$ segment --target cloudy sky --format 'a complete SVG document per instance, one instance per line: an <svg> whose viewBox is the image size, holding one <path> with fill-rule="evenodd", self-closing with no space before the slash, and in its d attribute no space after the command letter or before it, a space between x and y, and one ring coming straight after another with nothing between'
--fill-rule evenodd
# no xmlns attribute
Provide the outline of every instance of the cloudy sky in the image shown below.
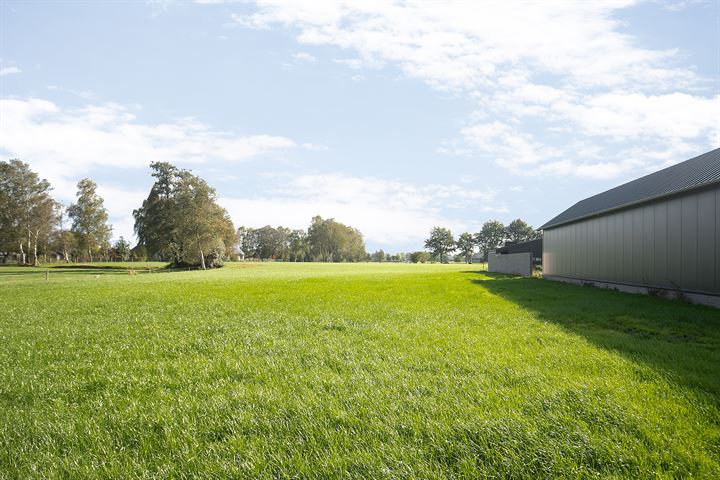
<svg viewBox="0 0 720 480"><path fill-rule="evenodd" d="M56 198L70 203L78 180L88 176L99 183L117 236L132 237L132 209L138 207L151 185L147 164L165 160L194 171L214 186L236 225L305 227L314 214L332 217L361 229L369 247L400 251L418 249L431 226L444 225L456 231L476 231L488 218L507 222L519 216L537 226L584 197L720 146L720 1L528 1L524 2L432 1L267 1L33 2L0 0L0 157L20 157L53 184Z"/></svg>

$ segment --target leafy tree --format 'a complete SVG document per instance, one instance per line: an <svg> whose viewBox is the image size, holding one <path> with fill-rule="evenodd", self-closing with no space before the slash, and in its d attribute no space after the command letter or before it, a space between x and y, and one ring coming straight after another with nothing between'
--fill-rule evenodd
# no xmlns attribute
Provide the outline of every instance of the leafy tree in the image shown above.
<svg viewBox="0 0 720 480"><path fill-rule="evenodd" d="M69 262L71 256L75 251L77 246L74 235L68 230L66 230L65 226L67 219L67 207L61 203L56 203L56 209L55 213L57 221L56 226L57 228L52 231L49 240L49 244L50 248L57 252L62 254L62 257L65 262Z"/></svg>
<svg viewBox="0 0 720 480"><path fill-rule="evenodd" d="M206 269L208 263L212 266L219 266L228 248L228 244L232 245L235 239L234 228L227 212L216 203L216 191L202 179L186 171L180 171L179 180L176 184L172 200L175 206L175 213L171 218L175 242L173 248L179 264L199 264L202 269Z"/></svg>
<svg viewBox="0 0 720 480"><path fill-rule="evenodd" d="M134 262L147 260L147 250L145 246L138 244L130 250L130 260Z"/></svg>
<svg viewBox="0 0 720 480"><path fill-rule="evenodd" d="M386 256L384 251L381 249L371 254L371 261L376 262L382 262L386 260Z"/></svg>
<svg viewBox="0 0 720 480"><path fill-rule="evenodd" d="M475 242L483 256L486 257L489 251L502 245L505 239L506 233L504 225L500 222L496 220L492 220L484 223L481 229L481 231L475 234Z"/></svg>
<svg viewBox="0 0 720 480"><path fill-rule="evenodd" d="M451 252L455 249L455 242L452 234L449 229L441 227L435 227L431 230L430 237L425 242L425 248L430 249L434 256L439 257L440 262L444 262L444 255L445 255Z"/></svg>
<svg viewBox="0 0 720 480"><path fill-rule="evenodd" d="M122 261L126 261L129 259L130 255L131 248L130 243L125 240L122 235L115 243L113 247L114 254Z"/></svg>
<svg viewBox="0 0 720 480"><path fill-rule="evenodd" d="M422 251L418 251L408 254L409 261L412 263L427 263L430 259L430 253Z"/></svg>
<svg viewBox="0 0 720 480"><path fill-rule="evenodd" d="M512 221L506 228L506 236L508 240L514 243L523 242L536 238L536 231L531 226L521 219L517 219Z"/></svg>
<svg viewBox="0 0 720 480"><path fill-rule="evenodd" d="M292 230L288 236L288 247L291 261L304 261L307 255L308 250L307 237L307 233L301 229L295 229L297 230Z"/></svg>
<svg viewBox="0 0 720 480"><path fill-rule="evenodd" d="M237 233L238 243L246 258L257 258L257 252L259 248L257 235L255 229L242 226L238 228Z"/></svg>
<svg viewBox="0 0 720 480"><path fill-rule="evenodd" d="M93 253L105 248L109 241L112 228L107 222L108 214L104 206L104 201L97 193L97 184L91 180L86 178L79 181L77 185L77 202L68 208L68 214L72 221L71 230L75 236L80 249L88 254L89 261L93 262Z"/></svg>
<svg viewBox="0 0 720 480"><path fill-rule="evenodd" d="M345 225L332 219L324 219L319 216L314 216L308 230L307 239L310 256L315 260L321 261L338 262L345 261L354 262L363 260L366 256L364 241L361 233L356 229Z"/></svg>
<svg viewBox="0 0 720 480"><path fill-rule="evenodd" d="M56 204L50 195L51 185L44 179L40 179L38 175L30 169L29 165L17 159L13 159L7 162L0 162L0 249L12 251L18 248L22 263L27 263L27 253L33 252L32 264L37 265L38 261L38 243L46 243L54 225L57 221L55 209Z"/></svg>
<svg viewBox="0 0 720 480"><path fill-rule="evenodd" d="M466 263L470 263L475 247L475 241L472 234L465 232L458 237L457 245L460 255Z"/></svg>
<svg viewBox="0 0 720 480"><path fill-rule="evenodd" d="M161 260L178 262L179 259L174 248L176 235L174 222L177 212L173 211L176 205L174 195L179 178L180 171L172 164L164 162L154 162L150 165L155 181L147 198L139 209L133 211L135 232L139 240L138 245L142 245L146 248L149 258Z"/></svg>
<svg viewBox="0 0 720 480"><path fill-rule="evenodd" d="M135 220L135 229L140 245L146 247L149 257L165 260L169 260L178 265L200 265L204 270L208 266L220 266L227 252L231 252L237 241L237 235L227 212L217 204L216 191L202 179L185 170L181 170L171 164L163 162L151 163L152 175L156 179L147 198L141 207L133 212Z"/></svg>

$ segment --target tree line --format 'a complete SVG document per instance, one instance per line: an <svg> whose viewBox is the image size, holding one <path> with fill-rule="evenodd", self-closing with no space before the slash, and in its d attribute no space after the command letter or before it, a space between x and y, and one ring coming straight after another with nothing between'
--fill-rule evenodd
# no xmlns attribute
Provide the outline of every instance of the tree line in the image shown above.
<svg viewBox="0 0 720 480"><path fill-rule="evenodd" d="M508 242L517 243L538 238L542 234L523 220L518 218L505 226L502 222L495 220L488 221L483 224L479 232L474 233L464 232L460 234L456 241L448 227L434 227L424 245L431 253L433 257L442 262L446 261L451 253L458 252L458 259L469 263L473 255L477 250L485 259L490 250L497 248Z"/></svg>
<svg viewBox="0 0 720 480"><path fill-rule="evenodd" d="M254 228L242 226L236 230L227 211L218 204L216 191L204 180L191 172L165 162L152 162L150 168L154 182L147 197L139 208L133 211L134 229L138 242L133 248L122 236L111 245L110 240L112 231L103 199L98 193L96 183L86 177L78 182L75 202L66 206L52 198L50 183L31 170L28 164L15 159L0 163L0 254L17 253L22 264L38 265L41 257L67 261L148 260L166 261L176 266L198 266L202 268L221 266L224 260L235 259L241 255L248 259L293 261L350 262L366 261L422 263L433 260L446 261L451 253L457 252L457 260L469 261L476 249L485 254L506 242L520 242L538 237L538 232L520 218L505 226L497 220L487 221L477 233L463 232L456 240L448 228L434 227L425 243L426 251L392 254L379 250L373 253L366 252L363 236L357 229L330 218L313 217L307 229L291 229L283 226Z"/></svg>
<svg viewBox="0 0 720 480"><path fill-rule="evenodd" d="M107 222L108 216L101 197L97 194L97 186L91 179L82 179L77 185L77 198L75 202L66 206L54 200L50 194L52 188L47 180L41 178L25 163L15 159L0 163L0 252L16 252L20 257L20 263L37 265L41 256L46 258L51 253L67 261L72 257L92 260L96 258L107 258L111 249L109 242L112 229Z"/></svg>
<svg viewBox="0 0 720 480"><path fill-rule="evenodd" d="M138 242L134 248L121 236L114 244L110 243L112 228L108 222L108 213L94 181L84 178L77 185L77 200L68 206L52 199L50 183L31 170L28 164L15 159L0 162L0 254L18 253L20 263L35 265L51 256L65 261L150 260L166 261L176 266L199 266L205 268L220 266L226 259L235 259L240 255L250 258L294 261L354 262L368 259L363 236L358 230L331 219L315 216L307 230L293 230L284 227L240 228L236 230L227 211L218 204L216 191L197 175L166 162L152 162L150 168L154 182L147 197L139 208L133 211L134 229Z"/></svg>
<svg viewBox="0 0 720 480"><path fill-rule="evenodd" d="M262 260L270 259L288 261L355 262L366 260L367 255L362 234L355 228L345 225L331 218L325 219L319 216L314 216L307 230L289 228L280 226L275 228L268 225L260 228L240 227L238 231L239 246L246 258L254 258Z"/></svg>

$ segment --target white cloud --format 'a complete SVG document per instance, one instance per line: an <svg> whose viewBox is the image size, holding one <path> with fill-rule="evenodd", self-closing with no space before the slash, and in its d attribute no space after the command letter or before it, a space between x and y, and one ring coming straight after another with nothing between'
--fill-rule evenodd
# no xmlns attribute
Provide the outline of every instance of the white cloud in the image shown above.
<svg viewBox="0 0 720 480"><path fill-rule="evenodd" d="M217 131L191 118L179 120L173 123L150 124L138 122L134 111L116 104L90 105L80 108L64 109L52 102L40 99L7 99L0 99L0 129L4 133L0 139L0 148L10 156L18 156L35 164L47 162L64 165L69 171L84 172L98 166L110 166L118 168L145 167L151 160L178 163L203 163L209 161L240 162L264 155L279 153L297 146L294 141L286 137L267 135L237 135L230 132Z"/></svg>
<svg viewBox="0 0 720 480"><path fill-rule="evenodd" d="M151 161L165 161L182 165L216 162L241 162L269 155L276 155L293 148L297 148L296 142L286 137L267 135L240 135L215 130L193 119L185 119L172 123L151 124L139 122L133 110L117 104L89 105L78 108L63 108L48 100L0 98L0 153L7 158L17 157L26 162L43 177L50 181L54 189L53 195L59 200L68 203L74 200L77 181L100 167L108 169L145 169ZM140 205L147 191L120 188L106 182L99 182L99 191L104 198L114 227L114 237L122 235L132 239L132 210Z"/></svg>
<svg viewBox="0 0 720 480"><path fill-rule="evenodd" d="M537 71L563 76L574 83L584 85L625 85L631 82L646 84L685 84L696 79L691 70L669 65L676 52L672 50L652 50L639 47L631 36L619 32L620 22L611 17L614 11L637 3L631 0L568 3L564 1L524 2L521 9L516 4L503 1L485 2L429 2L413 0L403 2L345 1L328 0L307 2L288 2L281 0L258 0L258 12L248 15L236 15L235 19L245 25L261 28L275 25L292 26L300 29L299 41L308 44L333 45L357 51L361 60L391 62L399 65L408 74L445 88L469 87L488 84L509 72L523 70L517 65L526 65Z"/></svg>
<svg viewBox="0 0 720 480"><path fill-rule="evenodd" d="M436 89L464 96L475 106L477 121L471 121L460 133L460 138L438 150L487 156L515 172L607 178L647 167L663 152L690 156L720 145L720 97L707 93L713 83L697 75L692 65L680 65L685 56L677 50L643 48L616 14L638 2L631 0L569 3L565 1L525 2L428 2L421 0L399 2L332 0L289 2L282 0L257 0L255 13L233 16L238 23L253 28L285 27L297 30L299 43L339 47L349 52L350 58L333 60L351 69L397 67L408 77L422 80Z"/></svg>
<svg viewBox="0 0 720 480"><path fill-rule="evenodd" d="M467 209L475 213L471 218L478 218L478 212L506 212L506 208L496 197L495 192L464 188L457 185L426 185L422 186L371 177L358 177L336 174L323 175L304 175L292 178L283 176L277 177L277 186L266 196L258 198L221 198L220 202L227 208L236 224L257 227L267 224L288 226L292 228L306 228L314 214L333 218L357 228L365 235L366 240L387 247L412 246L419 249L432 226L445 225L458 232L465 230L475 231L480 226L465 221Z"/></svg>
<svg viewBox="0 0 720 480"><path fill-rule="evenodd" d="M0 76L10 75L11 74L17 74L22 73L20 69L16 67L6 67L0 69Z"/></svg>
<svg viewBox="0 0 720 480"><path fill-rule="evenodd" d="M315 63L317 60L315 56L306 52L300 52L293 55L293 57L296 62L303 63Z"/></svg>

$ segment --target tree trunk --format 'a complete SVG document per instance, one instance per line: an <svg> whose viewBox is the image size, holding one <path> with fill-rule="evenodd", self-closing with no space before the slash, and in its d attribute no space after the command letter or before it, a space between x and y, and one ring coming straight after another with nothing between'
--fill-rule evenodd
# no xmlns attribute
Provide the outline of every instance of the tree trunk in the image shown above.
<svg viewBox="0 0 720 480"><path fill-rule="evenodd" d="M23 247L24 240L21 240L19 243L21 258L21 263L24 264L26 263L26 256Z"/></svg>
<svg viewBox="0 0 720 480"><path fill-rule="evenodd" d="M33 266L38 266L37 246L39 234L39 230L35 236L35 240L33 248Z"/></svg>
<svg viewBox="0 0 720 480"><path fill-rule="evenodd" d="M198 247L200 252L201 258L201 265L203 270L206 270L205 258L204 255L203 250L201 246L199 237L197 234L196 237L198 243Z"/></svg>
<svg viewBox="0 0 720 480"><path fill-rule="evenodd" d="M88 248L89 260L91 264L93 261L91 248Z"/></svg>
<svg viewBox="0 0 720 480"><path fill-rule="evenodd" d="M28 264L30 263L29 260L29 256L31 249L31 232L28 226L27 248L28 258Z"/></svg>

